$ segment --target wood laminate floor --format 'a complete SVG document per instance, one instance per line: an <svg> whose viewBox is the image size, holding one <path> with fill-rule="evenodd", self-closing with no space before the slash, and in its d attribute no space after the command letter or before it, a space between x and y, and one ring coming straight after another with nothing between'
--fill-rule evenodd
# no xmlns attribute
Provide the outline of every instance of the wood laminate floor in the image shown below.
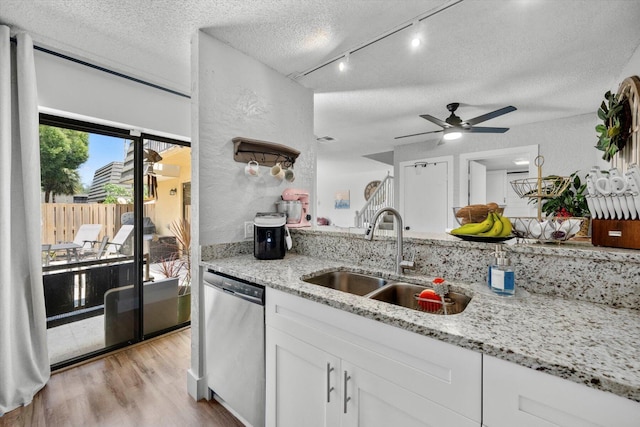
<svg viewBox="0 0 640 427"><path fill-rule="evenodd" d="M233 427L242 425L238 420L216 401L194 401L186 391L187 372L190 362L190 329L188 328L124 350L105 357L52 375L50 381L35 397L30 405L11 411L0 418L0 427L31 426L55 427L62 426L176 426L181 427L194 426Z"/></svg>

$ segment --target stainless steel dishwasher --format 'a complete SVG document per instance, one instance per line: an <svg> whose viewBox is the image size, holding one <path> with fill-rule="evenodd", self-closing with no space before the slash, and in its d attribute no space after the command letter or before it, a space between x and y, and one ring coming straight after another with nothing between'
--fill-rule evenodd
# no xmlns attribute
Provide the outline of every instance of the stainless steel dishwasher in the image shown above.
<svg viewBox="0 0 640 427"><path fill-rule="evenodd" d="M206 364L208 386L211 392L220 398L234 411L254 427L263 427L265 422L265 348L264 287L208 270L204 273Z"/></svg>

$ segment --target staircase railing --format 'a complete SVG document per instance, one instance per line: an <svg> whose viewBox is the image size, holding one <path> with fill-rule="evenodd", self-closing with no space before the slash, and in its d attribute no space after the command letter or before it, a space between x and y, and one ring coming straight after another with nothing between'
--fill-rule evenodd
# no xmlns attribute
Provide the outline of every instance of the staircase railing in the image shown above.
<svg viewBox="0 0 640 427"><path fill-rule="evenodd" d="M375 212L382 207L393 207L394 194L393 183L393 176L388 174L366 202L362 209L356 212L354 223L355 227L362 228L369 224Z"/></svg>

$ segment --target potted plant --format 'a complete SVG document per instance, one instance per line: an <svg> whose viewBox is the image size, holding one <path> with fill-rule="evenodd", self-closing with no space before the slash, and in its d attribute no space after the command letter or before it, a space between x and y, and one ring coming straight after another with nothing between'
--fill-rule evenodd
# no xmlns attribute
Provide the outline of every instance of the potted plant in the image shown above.
<svg viewBox="0 0 640 427"><path fill-rule="evenodd" d="M179 288L178 307L178 323L184 323L190 319L191 309L190 289L191 281L191 256L190 252L191 244L191 230L189 221L185 219L179 219L172 222L169 226L169 228L176 238L177 249L176 258L179 262L181 270L184 267L185 273Z"/></svg>
<svg viewBox="0 0 640 427"><path fill-rule="evenodd" d="M547 217L554 217L558 218L569 217L573 217L586 218L582 225L581 229L578 235L588 235L590 213L586 197L586 184L581 181L577 171L570 175L570 183L564 191L555 197L543 201L542 210Z"/></svg>

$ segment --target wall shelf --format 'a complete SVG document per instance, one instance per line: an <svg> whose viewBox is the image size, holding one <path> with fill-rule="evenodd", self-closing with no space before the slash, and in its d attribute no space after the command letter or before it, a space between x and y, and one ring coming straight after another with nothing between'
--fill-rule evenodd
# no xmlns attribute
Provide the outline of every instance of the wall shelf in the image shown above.
<svg viewBox="0 0 640 427"><path fill-rule="evenodd" d="M242 137L236 137L232 139L234 146L234 160L237 162L246 163L253 160L258 162L262 166L272 167L279 162L284 168L288 168L292 167L300 153L299 151L287 146L280 144L258 140Z"/></svg>

